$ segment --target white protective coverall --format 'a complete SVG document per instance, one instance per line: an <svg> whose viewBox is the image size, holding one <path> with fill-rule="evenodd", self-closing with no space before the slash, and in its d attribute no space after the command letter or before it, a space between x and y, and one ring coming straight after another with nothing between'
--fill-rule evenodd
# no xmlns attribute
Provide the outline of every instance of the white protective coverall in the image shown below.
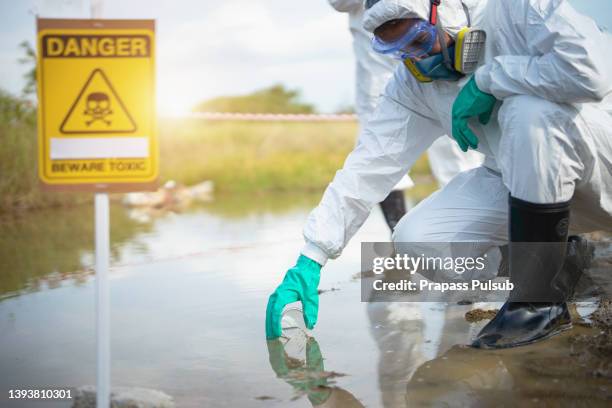
<svg viewBox="0 0 612 408"><path fill-rule="evenodd" d="M331 6L339 12L347 12L349 19L349 28L353 37L353 45L356 62L356 111L360 124L360 129L364 128L370 116L374 111L378 100L399 62L392 58L373 52L371 45L371 35L363 27L363 17L364 13L363 0L328 0ZM427 151L431 170L439 185L444 187L457 173L477 167L482 163L482 155L471 151L467 154L463 153L455 142L448 138L438 138ZM408 176L404 176L393 189L400 190L409 188L414 185Z"/></svg>
<svg viewBox="0 0 612 408"><path fill-rule="evenodd" d="M463 0L469 10L473 26L479 26L487 31L486 54L476 73L476 83L482 91L492 94L500 101L488 125L480 125L476 119L469 123L479 139L479 151L485 154L484 166L458 174L451 182L412 209L398 224L393 236L398 252L404 250L399 242L417 242L482 241L484 246L475 249L477 256L507 241L508 195L533 203L557 203L571 200L570 230L577 232L612 228L612 67L608 60L612 54L611 37L600 30L593 20L578 13L565 0ZM327 189L320 204L310 214L304 229L306 244L301 253L322 264L340 255L345 245L364 222L373 206L384 198L420 155L438 138L451 134L451 109L458 92L467 81L420 83L404 67L398 67L356 147ZM428 18L430 0L382 0L365 12L364 26L369 32L392 18L411 17ZM438 12L445 31L452 36L468 22L459 0L443 0Z"/></svg>

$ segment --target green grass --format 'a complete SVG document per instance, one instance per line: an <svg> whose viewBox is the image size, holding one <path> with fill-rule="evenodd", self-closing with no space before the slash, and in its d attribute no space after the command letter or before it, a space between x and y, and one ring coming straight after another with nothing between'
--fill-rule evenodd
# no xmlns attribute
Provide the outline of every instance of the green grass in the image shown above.
<svg viewBox="0 0 612 408"><path fill-rule="evenodd" d="M330 123L242 122L210 122L194 120L170 120L160 123L161 167L162 180L172 179L187 184L193 184L205 180L214 180L216 190L222 193L241 193L250 192L322 190L331 180L355 144L358 124L349 122ZM422 158L413 169L412 174L431 174L426 159Z"/></svg>
<svg viewBox="0 0 612 408"><path fill-rule="evenodd" d="M271 192L320 192L327 186L353 147L357 131L357 124L350 122L295 123L291 122L215 122L185 119L160 121L159 130L161 165L161 181L173 180L190 186L205 180L214 180L216 190L220 195L264 194ZM36 111L20 101L0 91L0 201L0 214L36 208L71 205L91 201L91 194L46 192L41 191L37 173ZM424 157L420 159L412 171L413 175L430 175L428 163ZM422 186L415 191L417 200L428 194L435 186Z"/></svg>
<svg viewBox="0 0 612 408"><path fill-rule="evenodd" d="M36 122L36 111L28 106L25 102L17 99L5 93L0 90L0 213L12 212L27 209L72 204L85 201L87 197L82 194L67 194L47 193L40 190L37 173L37 145Z"/></svg>
<svg viewBox="0 0 612 408"><path fill-rule="evenodd" d="M160 127L161 161L162 179L173 179L190 185L203 180L214 180L217 191L224 192L280 191L317 189L329 182L334 173L340 166L354 143L354 136L357 130L355 123L291 123L269 122L209 122L189 120L163 122Z"/></svg>

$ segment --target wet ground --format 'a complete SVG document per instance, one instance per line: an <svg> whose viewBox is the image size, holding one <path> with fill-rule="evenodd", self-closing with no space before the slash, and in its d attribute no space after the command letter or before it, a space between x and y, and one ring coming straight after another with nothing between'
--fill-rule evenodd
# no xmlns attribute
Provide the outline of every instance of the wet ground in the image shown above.
<svg viewBox="0 0 612 408"><path fill-rule="evenodd" d="M339 260L329 263L322 272L319 322L311 339L293 355L287 355L279 343L264 341L264 314L267 298L294 260L302 244L301 227L310 207L316 203L318 194L295 201L286 197L224 199L177 214L132 213L116 205L112 210L112 380L115 385L158 389L172 396L180 407L246 406L251 407L320 405L342 407L473 406L559 405L602 406L612 404L612 390L609 306L552 340L516 350L484 351L464 347L486 322L486 311L500 306L429 303L361 303L360 282L352 278L359 269L360 241L385 241L389 236L381 214L376 210ZM30 402L8 401L9 388L69 388L95 383L94 287L91 272L93 239L92 210L86 207L33 213L16 220L0 220L0 406L33 406ZM578 309L583 316L595 309L593 303L583 303ZM34 406L71 406L66 400Z"/></svg>

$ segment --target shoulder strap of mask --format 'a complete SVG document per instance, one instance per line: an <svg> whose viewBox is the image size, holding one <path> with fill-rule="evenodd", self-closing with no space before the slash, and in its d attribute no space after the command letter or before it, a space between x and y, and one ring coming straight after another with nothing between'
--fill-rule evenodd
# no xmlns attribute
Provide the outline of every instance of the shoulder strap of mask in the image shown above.
<svg viewBox="0 0 612 408"><path fill-rule="evenodd" d="M466 16L467 22L467 27L471 27L471 19L468 7L466 5L462 0L461 3L463 9Z"/></svg>
<svg viewBox="0 0 612 408"><path fill-rule="evenodd" d="M447 47L446 40L440 21L438 18L438 11L437 9L441 2L441 0L431 0L430 14L429 19L429 23L435 26L437 30L438 39L442 52L444 65L452 71L453 67Z"/></svg>

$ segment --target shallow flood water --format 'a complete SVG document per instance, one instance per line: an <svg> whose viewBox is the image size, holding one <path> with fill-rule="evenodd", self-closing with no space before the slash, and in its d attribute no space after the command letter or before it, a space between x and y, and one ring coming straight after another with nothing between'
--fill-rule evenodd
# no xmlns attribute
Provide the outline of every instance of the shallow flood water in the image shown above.
<svg viewBox="0 0 612 408"><path fill-rule="evenodd" d="M113 206L111 231L112 383L116 386L142 387L160 390L172 396L179 407L266 406L397 407L424 405L495 406L585 401L590 406L609 403L612 394L609 377L593 375L592 361L585 361L582 370L560 369L573 349L572 336L594 330L580 327L543 344L515 350L491 352L463 348L483 325L466 322L465 313L473 307L438 303L361 303L360 281L354 277L360 270L360 241L387 241L390 235L377 208L339 260L328 263L322 273L319 323L303 353L308 362L287 358L277 343L267 343L264 333L266 299L292 265L302 245L301 228L310 208L317 202L318 194L296 202L281 196L258 200L224 199L177 214L169 213L153 217ZM37 212L0 225L0 406L31 406L30 402L8 401L9 388L71 388L95 383L95 333L93 261L93 212L88 206L70 209ZM58 401L43 406L70 407L70 402Z"/></svg>

